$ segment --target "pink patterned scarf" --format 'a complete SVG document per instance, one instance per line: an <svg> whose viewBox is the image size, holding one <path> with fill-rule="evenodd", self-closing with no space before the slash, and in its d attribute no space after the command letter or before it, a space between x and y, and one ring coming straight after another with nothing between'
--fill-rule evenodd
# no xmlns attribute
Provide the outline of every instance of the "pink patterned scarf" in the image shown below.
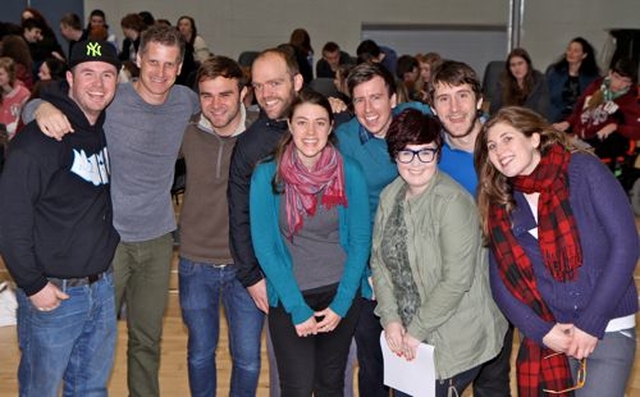
<svg viewBox="0 0 640 397"><path fill-rule="evenodd" d="M343 160L338 152L332 145L328 145L324 148L312 170L308 170L298 157L292 143L285 150L278 171L284 184L285 206L288 225L289 238L302 227L305 216L314 216L317 208L318 194L321 193L321 201L327 210L336 205L348 206L345 190Z"/></svg>

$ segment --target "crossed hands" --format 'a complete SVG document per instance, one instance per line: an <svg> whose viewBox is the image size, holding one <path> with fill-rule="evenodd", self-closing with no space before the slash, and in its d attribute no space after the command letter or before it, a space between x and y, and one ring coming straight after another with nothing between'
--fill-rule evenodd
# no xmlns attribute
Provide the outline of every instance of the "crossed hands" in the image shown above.
<svg viewBox="0 0 640 397"><path fill-rule="evenodd" d="M296 332L299 337L306 337L310 335L316 335L319 333L327 333L333 331L339 324L342 318L329 308L324 308L326 309L313 313L315 314L302 323L295 325Z"/></svg>
<svg viewBox="0 0 640 397"><path fill-rule="evenodd" d="M408 334L400 322L391 322L384 328L386 342L392 352L398 356L403 357L408 361L415 359L417 352L417 348L421 341Z"/></svg>
<svg viewBox="0 0 640 397"><path fill-rule="evenodd" d="M588 358L591 353L595 350L598 340L597 338L583 331L572 324L566 324L556 323L552 329L544 336L543 343L552 350L563 353L570 357L577 359Z"/></svg>

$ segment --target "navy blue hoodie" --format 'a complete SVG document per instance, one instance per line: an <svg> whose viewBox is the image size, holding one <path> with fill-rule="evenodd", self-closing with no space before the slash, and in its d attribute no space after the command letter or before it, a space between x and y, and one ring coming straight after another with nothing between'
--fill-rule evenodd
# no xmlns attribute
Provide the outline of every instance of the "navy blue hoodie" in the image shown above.
<svg viewBox="0 0 640 397"><path fill-rule="evenodd" d="M120 237L112 225L112 211L109 180L109 163L103 127L104 112L92 127L79 107L68 95L69 88L66 82L53 85L42 93L42 98L53 104L67 116L76 133L68 134L59 142L43 135L35 122L30 123L10 142L5 165L0 180L0 251L9 271L20 288L29 296L38 292L47 284L47 277L66 278L84 277L108 270Z"/></svg>

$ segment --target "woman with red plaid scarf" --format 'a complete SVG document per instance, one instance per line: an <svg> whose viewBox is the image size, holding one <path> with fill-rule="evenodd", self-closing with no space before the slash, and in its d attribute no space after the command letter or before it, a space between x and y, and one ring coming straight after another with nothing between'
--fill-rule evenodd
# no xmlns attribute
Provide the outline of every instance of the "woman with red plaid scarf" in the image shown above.
<svg viewBox="0 0 640 397"><path fill-rule="evenodd" d="M519 397L547 395L580 396L623 396L633 363L636 345L635 314L639 306L633 275L638 255L638 237L632 212L626 195L609 170L590 154L570 152L564 136L537 114L524 108L509 107L501 110L485 124L476 142L475 161L480 178L479 207L484 234L491 248L492 258L490 269L492 291L497 304L523 335L517 362Z"/></svg>

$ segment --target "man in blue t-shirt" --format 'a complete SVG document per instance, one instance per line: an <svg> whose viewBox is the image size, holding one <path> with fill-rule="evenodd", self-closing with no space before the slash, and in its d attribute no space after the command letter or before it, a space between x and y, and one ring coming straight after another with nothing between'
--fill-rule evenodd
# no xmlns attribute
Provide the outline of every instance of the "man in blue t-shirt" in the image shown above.
<svg viewBox="0 0 640 397"><path fill-rule="evenodd" d="M448 174L475 196L478 182L473 160L476 139L482 127L481 115L483 102L481 85L474 70L464 63L453 61L446 61L433 73L429 97L430 108L443 125L444 141L439 168ZM510 360L513 338L513 327L510 327L505 337L503 349L497 357L485 363L473 383L474 397L491 397L510 396L509 376L510 368Z"/></svg>

